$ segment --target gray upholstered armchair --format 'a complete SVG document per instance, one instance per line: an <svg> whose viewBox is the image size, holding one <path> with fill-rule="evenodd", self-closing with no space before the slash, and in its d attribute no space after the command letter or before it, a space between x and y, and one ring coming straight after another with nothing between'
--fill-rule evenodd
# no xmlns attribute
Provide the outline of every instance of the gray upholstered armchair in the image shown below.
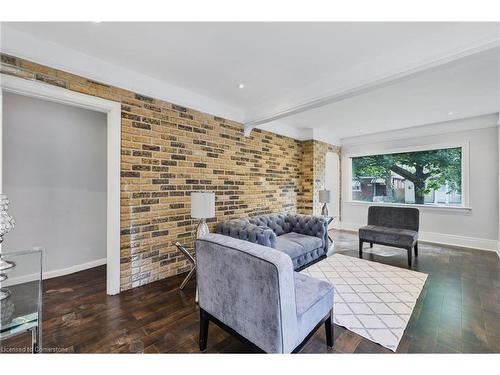
<svg viewBox="0 0 500 375"><path fill-rule="evenodd" d="M290 257L282 252L253 243L218 234L209 234L196 241L197 265L197 279L199 295L200 319L200 331L199 344L202 351L206 349L209 323L211 321L250 344L257 350L272 353L286 353L297 352L320 326L325 324L328 347L333 347L332 309L333 305L333 286L328 283L294 272Z"/></svg>
<svg viewBox="0 0 500 375"><path fill-rule="evenodd" d="M218 233L276 249L289 255L292 260L295 269L299 270L320 259L324 258L328 252L329 246L327 223L326 217L285 213L279 213L277 214L272 214L248 217L219 223L216 230Z"/></svg>

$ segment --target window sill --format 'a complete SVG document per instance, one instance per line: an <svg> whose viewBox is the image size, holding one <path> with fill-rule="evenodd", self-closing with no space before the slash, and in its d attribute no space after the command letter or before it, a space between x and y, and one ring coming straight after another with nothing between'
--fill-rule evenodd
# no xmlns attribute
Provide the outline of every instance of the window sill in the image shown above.
<svg viewBox="0 0 500 375"><path fill-rule="evenodd" d="M382 206L401 207L413 207L421 209L453 211L461 211L468 212L472 210L472 207L462 206L450 206L440 205L406 204L391 203L375 202L355 201L349 200L351 201L345 201L346 204L359 205L371 206L376 205Z"/></svg>

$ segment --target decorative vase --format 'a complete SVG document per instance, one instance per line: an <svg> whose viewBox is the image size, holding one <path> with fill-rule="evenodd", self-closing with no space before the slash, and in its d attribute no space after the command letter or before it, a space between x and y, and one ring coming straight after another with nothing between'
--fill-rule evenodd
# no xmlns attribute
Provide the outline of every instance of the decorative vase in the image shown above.
<svg viewBox="0 0 500 375"><path fill-rule="evenodd" d="M6 299L0 302L0 321L1 325L6 325L10 323L14 314L15 310L15 306L11 299Z"/></svg>
<svg viewBox="0 0 500 375"><path fill-rule="evenodd" d="M327 208L327 203L324 203L323 207L322 208L321 215L327 217L329 215L328 206Z"/></svg>
<svg viewBox="0 0 500 375"><path fill-rule="evenodd" d="M3 241L3 236L9 232L13 229L15 225L15 221L8 213L9 201L6 195L1 194L0 197L0 245ZM1 271L6 271L15 267L15 263L3 259L0 252L0 282L4 281L9 277ZM11 294L7 288L0 288L0 301L7 299Z"/></svg>

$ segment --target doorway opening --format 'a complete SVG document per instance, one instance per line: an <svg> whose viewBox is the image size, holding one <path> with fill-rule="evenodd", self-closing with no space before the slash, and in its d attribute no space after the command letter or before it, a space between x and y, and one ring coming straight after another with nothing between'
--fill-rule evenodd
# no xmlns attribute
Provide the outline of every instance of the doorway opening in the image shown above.
<svg viewBox="0 0 500 375"><path fill-rule="evenodd" d="M17 222L16 228L9 234L4 245L5 252L41 247L43 251L43 278L55 277L106 264L107 274L107 294L117 294L120 290L120 212L119 207L120 189L120 104L45 84L2 75L1 86L2 111L1 122L1 182L2 192L10 197L11 205L10 209ZM25 280L31 275L24 275Z"/></svg>

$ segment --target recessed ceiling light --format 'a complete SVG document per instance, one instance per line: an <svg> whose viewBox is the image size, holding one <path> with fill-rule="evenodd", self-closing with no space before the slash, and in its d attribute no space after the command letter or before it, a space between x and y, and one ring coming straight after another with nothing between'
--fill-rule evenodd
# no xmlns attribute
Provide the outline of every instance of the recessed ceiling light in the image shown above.
<svg viewBox="0 0 500 375"><path fill-rule="evenodd" d="M452 115L455 113L453 111L449 111L448 114L448 115Z"/></svg>
<svg viewBox="0 0 500 375"><path fill-rule="evenodd" d="M242 89L246 86L242 83L240 83L238 86L239 89Z"/></svg>

